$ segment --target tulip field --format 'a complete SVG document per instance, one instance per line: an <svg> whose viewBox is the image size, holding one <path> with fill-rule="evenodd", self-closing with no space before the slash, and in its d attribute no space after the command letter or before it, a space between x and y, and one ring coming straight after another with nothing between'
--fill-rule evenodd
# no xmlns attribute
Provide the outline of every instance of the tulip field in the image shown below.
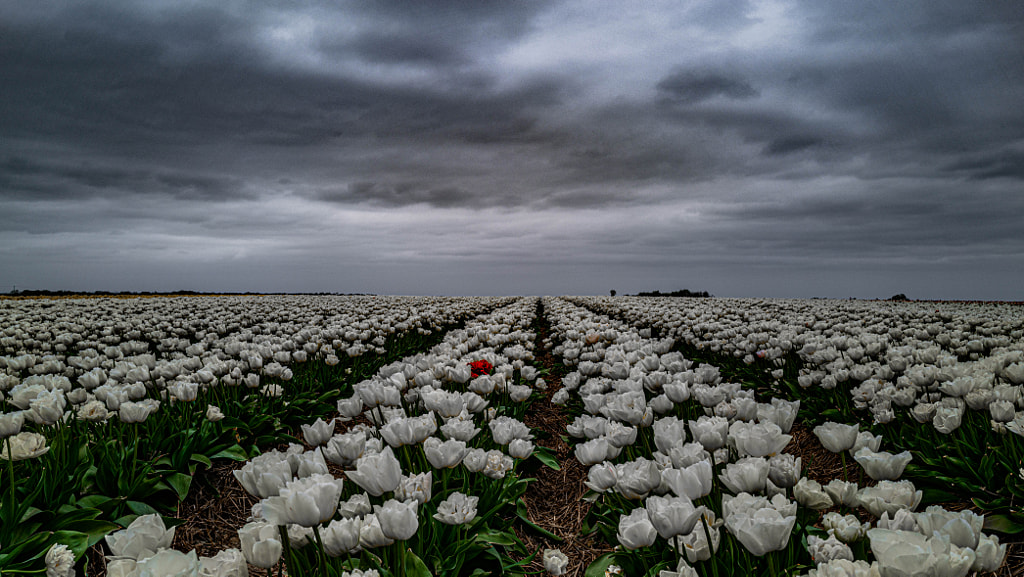
<svg viewBox="0 0 1024 577"><path fill-rule="evenodd" d="M699 298L563 297L226 296L202 297L0 300L0 575L69 576L386 576L581 575L897 577L1011 575L1024 573L1024 307L1012 304ZM233 512L205 520L199 512L220 500Z"/></svg>

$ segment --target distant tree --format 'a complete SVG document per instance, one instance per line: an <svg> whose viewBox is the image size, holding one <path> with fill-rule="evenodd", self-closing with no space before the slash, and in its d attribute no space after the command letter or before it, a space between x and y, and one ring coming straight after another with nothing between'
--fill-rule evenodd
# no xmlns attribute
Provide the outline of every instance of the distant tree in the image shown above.
<svg viewBox="0 0 1024 577"><path fill-rule="evenodd" d="M663 293L659 290L655 290L650 292L641 292L636 296L651 297L688 297L709 298L713 296L707 291L691 291L687 289L682 289L667 293Z"/></svg>
<svg viewBox="0 0 1024 577"><path fill-rule="evenodd" d="M893 296L888 300L893 301L909 301L908 297L904 294L900 293Z"/></svg>
<svg viewBox="0 0 1024 577"><path fill-rule="evenodd" d="M610 296L612 297L616 296L617 292L616 290L612 289L610 292Z"/></svg>

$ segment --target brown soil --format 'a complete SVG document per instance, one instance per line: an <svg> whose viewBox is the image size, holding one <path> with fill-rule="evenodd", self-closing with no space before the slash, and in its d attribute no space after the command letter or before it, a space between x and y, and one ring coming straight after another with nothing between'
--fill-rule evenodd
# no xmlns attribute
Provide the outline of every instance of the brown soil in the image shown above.
<svg viewBox="0 0 1024 577"><path fill-rule="evenodd" d="M800 457L805 476L824 485L834 479L844 479L843 458L840 454L833 453L823 447L810 428L797 420L790 431L793 438L783 451ZM845 479L852 482L856 482L860 487L871 486L876 483L864 474L863 469L848 453L846 459Z"/></svg>
<svg viewBox="0 0 1024 577"><path fill-rule="evenodd" d="M185 552L195 549L198 555L212 557L224 549L240 547L237 531L244 525L251 514L251 507L259 500L245 492L231 472L242 467L245 462L219 461L212 468L199 470L194 475L189 493L184 502L180 503L176 516L184 522L176 527L172 548ZM109 553L103 540L88 550L88 576L102 577L106 576L106 561L104 555ZM250 566L250 574L256 575L257 568Z"/></svg>
<svg viewBox="0 0 1024 577"><path fill-rule="evenodd" d="M525 569L546 574L542 560L543 550L558 548L570 558L566 576L582 576L589 565L599 556L611 550L608 544L591 536L580 536L583 521L592 506L581 499L586 490L584 483L588 470L576 460L569 446L562 438L565 433L567 415L563 408L550 402L551 396L562 387L561 378L566 372L547 348L542 348L541 344L549 335L549 324L542 317L538 332L535 365L550 372L545 377L548 388L543 399L535 401L525 418L525 422L530 428L548 433L536 443L547 448L556 456L561 468L559 472L543 466L536 472L537 481L533 482L523 497L530 521L562 538L561 542L545 537L523 523L516 523L515 530L530 552L538 551L537 556Z"/></svg>
<svg viewBox="0 0 1024 577"><path fill-rule="evenodd" d="M183 551L195 549L200 556L213 556L224 549L240 547L237 531L244 526L251 513L251 509L259 500L248 494L234 477L233 471L242 467L245 462L216 463L211 469L198 473L193 480L192 489L184 502L179 505L178 517L186 521L175 530L174 548Z"/></svg>

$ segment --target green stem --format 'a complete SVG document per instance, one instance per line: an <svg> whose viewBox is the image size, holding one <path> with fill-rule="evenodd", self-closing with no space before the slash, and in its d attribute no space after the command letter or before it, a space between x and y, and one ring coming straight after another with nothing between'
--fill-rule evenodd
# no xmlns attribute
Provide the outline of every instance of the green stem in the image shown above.
<svg viewBox="0 0 1024 577"><path fill-rule="evenodd" d="M4 537L3 543L7 542L6 538L10 530L11 530L20 523L20 519L13 519L14 514L16 509L15 504L15 481L13 465L13 454L10 439L10 437L6 437L4 441L6 445L7 453L7 463L9 482L9 497L8 502L4 505L8 508L3 518L8 522L4 524L2 533Z"/></svg>
<svg viewBox="0 0 1024 577"><path fill-rule="evenodd" d="M287 564L287 568L291 571L296 570L296 565L292 556L292 552L287 526L283 525L279 525L278 528L283 547L283 559L279 565L279 577L281 577L282 566Z"/></svg>
<svg viewBox="0 0 1024 577"><path fill-rule="evenodd" d="M326 577L327 573L327 562L325 550L319 529L319 524L313 526L314 535L319 547L320 574Z"/></svg>
<svg viewBox="0 0 1024 577"><path fill-rule="evenodd" d="M710 532L710 527L708 523L707 518L702 515L701 520L701 525L705 534L709 551L709 560L712 565L712 572L714 577L718 577L717 565L715 557L715 552Z"/></svg>

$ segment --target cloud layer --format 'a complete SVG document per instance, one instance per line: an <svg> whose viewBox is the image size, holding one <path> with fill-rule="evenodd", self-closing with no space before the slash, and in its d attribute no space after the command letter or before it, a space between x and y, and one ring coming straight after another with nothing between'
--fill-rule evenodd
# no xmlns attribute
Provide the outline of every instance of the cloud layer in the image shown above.
<svg viewBox="0 0 1024 577"><path fill-rule="evenodd" d="M1004 3L791 1L591 2L312 2L308 3L198 2L23 4L0 9L0 76L6 81L0 116L0 283L28 288L95 290L199 290L505 294L595 293L687 288L728 296L829 296L1024 299L1024 239L1019 224L1024 208L1024 14Z"/></svg>

